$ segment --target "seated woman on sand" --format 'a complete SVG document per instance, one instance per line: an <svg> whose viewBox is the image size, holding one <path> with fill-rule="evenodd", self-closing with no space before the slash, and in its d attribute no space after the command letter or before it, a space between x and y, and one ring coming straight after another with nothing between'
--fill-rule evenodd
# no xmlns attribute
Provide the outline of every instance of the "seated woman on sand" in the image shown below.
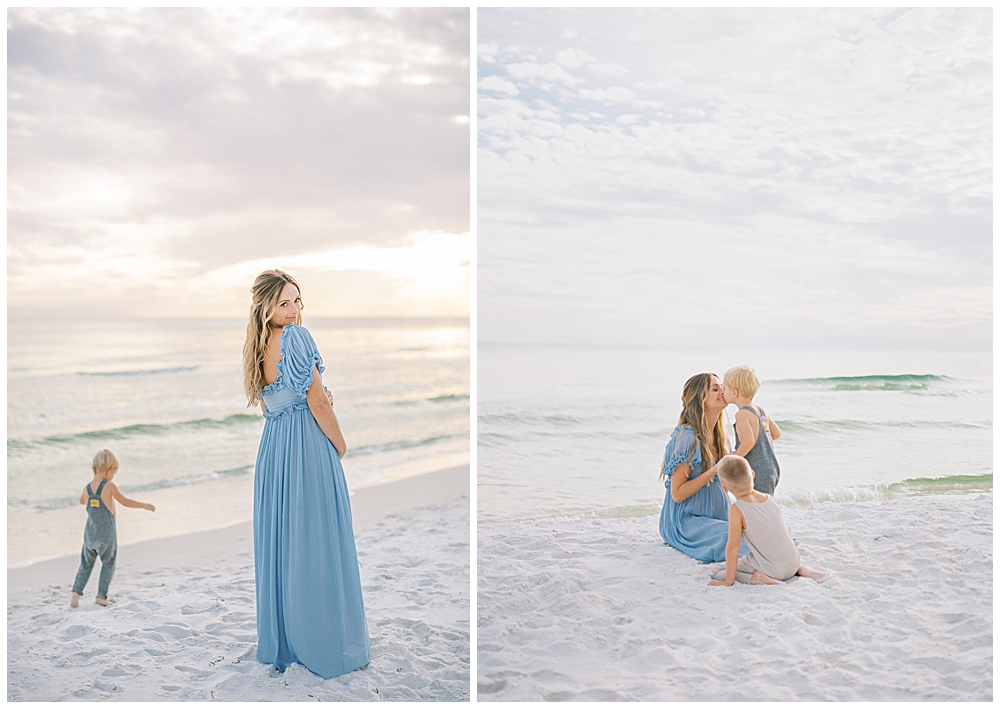
<svg viewBox="0 0 1000 709"><path fill-rule="evenodd" d="M722 421L722 413L727 406L721 381L715 374L703 373L692 376L685 384L682 393L682 412L666 448L660 479L664 481L667 490L659 522L660 533L665 543L700 561L708 563L724 561L728 532L728 517L729 501L717 477L715 464L729 452ZM743 554L747 554L745 544L741 542Z"/></svg>

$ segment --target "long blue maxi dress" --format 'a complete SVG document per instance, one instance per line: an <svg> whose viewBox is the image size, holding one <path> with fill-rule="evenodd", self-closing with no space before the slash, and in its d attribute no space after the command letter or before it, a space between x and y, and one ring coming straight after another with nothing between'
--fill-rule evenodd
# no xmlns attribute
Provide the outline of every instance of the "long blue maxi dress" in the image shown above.
<svg viewBox="0 0 1000 709"><path fill-rule="evenodd" d="M277 380L262 389L266 419L256 462L254 504L254 543L258 638L257 659L282 671L296 661L324 678L342 675L367 664L371 658L348 491L339 456L308 408L306 394L314 376L313 369L324 372L322 360L310 333L303 327L289 324L281 333Z"/></svg>
<svg viewBox="0 0 1000 709"><path fill-rule="evenodd" d="M665 477L666 494L659 522L660 533L665 543L694 558L706 563L725 561L725 552L728 536L728 513L730 501L717 477L681 503L674 502L670 493L670 477L679 465L687 463L691 466L690 480L702 475L702 462L701 445L695 445L696 438L693 429L687 425L680 425L674 429L665 451L663 470ZM745 543L741 540L741 556L749 553Z"/></svg>

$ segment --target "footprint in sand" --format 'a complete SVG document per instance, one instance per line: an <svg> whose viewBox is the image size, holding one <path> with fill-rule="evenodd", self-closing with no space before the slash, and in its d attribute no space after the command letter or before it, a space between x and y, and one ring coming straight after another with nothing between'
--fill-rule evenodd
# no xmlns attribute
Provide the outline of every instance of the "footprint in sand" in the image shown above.
<svg viewBox="0 0 1000 709"><path fill-rule="evenodd" d="M155 633L176 640L182 639L191 636L194 632L181 625L166 624L148 630L147 632Z"/></svg>
<svg viewBox="0 0 1000 709"><path fill-rule="evenodd" d="M95 680L93 684L94 688L104 692L113 693L120 693L124 691L124 687L115 682L108 682L99 680Z"/></svg>
<svg viewBox="0 0 1000 709"><path fill-rule="evenodd" d="M61 635L62 639L66 641L77 639L92 632L90 627L79 625L75 625L66 629Z"/></svg>

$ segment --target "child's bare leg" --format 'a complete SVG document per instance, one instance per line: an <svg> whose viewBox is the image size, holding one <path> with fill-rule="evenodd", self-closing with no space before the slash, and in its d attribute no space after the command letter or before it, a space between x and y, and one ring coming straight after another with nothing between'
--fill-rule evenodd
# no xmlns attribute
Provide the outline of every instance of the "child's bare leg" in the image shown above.
<svg viewBox="0 0 1000 709"><path fill-rule="evenodd" d="M804 567L800 567L797 571L797 575L816 580L822 579L825 575L824 573L810 570Z"/></svg>
<svg viewBox="0 0 1000 709"><path fill-rule="evenodd" d="M759 571L754 571L750 583L760 585L780 585L781 582L765 575Z"/></svg>
<svg viewBox="0 0 1000 709"><path fill-rule="evenodd" d="M79 607L80 594L73 592L72 595L70 605L74 608Z"/></svg>
<svg viewBox="0 0 1000 709"><path fill-rule="evenodd" d="M107 606L108 602L107 598L101 598L99 597L95 599L95 603L103 606Z"/></svg>
<svg viewBox="0 0 1000 709"><path fill-rule="evenodd" d="M735 581L740 583L747 584L752 583L751 578L751 573L746 572L742 572L738 570L735 575ZM712 578L716 581L724 582L726 578L726 568L722 568L711 574Z"/></svg>

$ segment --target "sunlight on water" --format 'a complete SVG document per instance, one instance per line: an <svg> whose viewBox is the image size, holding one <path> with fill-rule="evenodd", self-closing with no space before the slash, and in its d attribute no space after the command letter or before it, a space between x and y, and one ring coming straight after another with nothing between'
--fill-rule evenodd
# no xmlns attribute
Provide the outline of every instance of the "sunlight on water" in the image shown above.
<svg viewBox="0 0 1000 709"><path fill-rule="evenodd" d="M84 521L76 507L80 490L90 478L90 461L95 451L107 446L116 452L122 465L117 481L123 492L157 504L159 498L185 496L184 514L156 514L142 521L143 533L159 536L215 526L221 526L252 515L252 476L263 419L258 409L248 409L242 390L241 359L245 322L233 320L196 321L150 320L108 324L11 322L8 331L8 563L71 550L78 545ZM350 447L343 464L351 489L469 463L469 329L467 321L446 319L305 320L326 363L324 381L335 395L336 409ZM228 496L221 502L206 492Z"/></svg>

